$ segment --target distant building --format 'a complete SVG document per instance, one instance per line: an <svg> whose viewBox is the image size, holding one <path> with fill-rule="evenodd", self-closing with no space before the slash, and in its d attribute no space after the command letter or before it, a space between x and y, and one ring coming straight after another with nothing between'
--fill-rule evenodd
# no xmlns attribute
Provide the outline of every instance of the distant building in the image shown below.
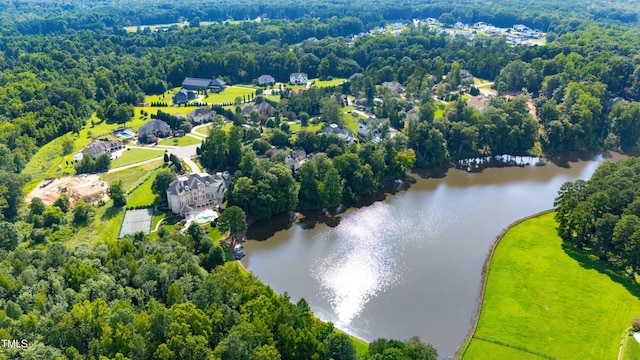
<svg viewBox="0 0 640 360"><path fill-rule="evenodd" d="M272 105L266 102L262 102L262 103L252 106L248 106L243 109L243 115L246 116L250 116L251 112L253 111L257 111L260 115L264 115L270 117L274 115L275 109Z"/></svg>
<svg viewBox="0 0 640 360"><path fill-rule="evenodd" d="M518 32L524 32L530 30L528 27L522 24L517 24L513 26L513 29L517 31Z"/></svg>
<svg viewBox="0 0 640 360"><path fill-rule="evenodd" d="M404 92L405 91L405 87L400 84L400 83L396 81L392 81L390 82L384 82L383 81L382 86L388 88L395 93L399 94Z"/></svg>
<svg viewBox="0 0 640 360"><path fill-rule="evenodd" d="M306 73L292 73L290 76L290 84L297 85L306 85L306 84L308 80L308 74Z"/></svg>
<svg viewBox="0 0 640 360"><path fill-rule="evenodd" d="M461 78L472 78L473 76L468 70L464 69L462 69L461 71L460 69L460 74Z"/></svg>
<svg viewBox="0 0 640 360"><path fill-rule="evenodd" d="M223 91L228 87L227 85L222 79L218 78L213 80L212 80L209 86L209 89L215 92L219 92Z"/></svg>
<svg viewBox="0 0 640 360"><path fill-rule="evenodd" d="M361 73L355 73L351 75L348 79L350 81L351 81L356 78L359 78L365 76Z"/></svg>
<svg viewBox="0 0 640 360"><path fill-rule="evenodd" d="M73 158L74 161L79 161L83 159L84 154L88 154L94 159L103 154L110 154L114 152L126 148L122 142L116 140L106 141L98 141L94 140L81 151L75 154Z"/></svg>
<svg viewBox="0 0 640 360"><path fill-rule="evenodd" d="M467 100L468 105L480 111L481 111L489 104L490 98L490 97L482 95L478 95L472 97Z"/></svg>
<svg viewBox="0 0 640 360"><path fill-rule="evenodd" d="M257 80L257 84L260 86L266 86L275 84L275 79L270 75L260 75Z"/></svg>
<svg viewBox="0 0 640 360"><path fill-rule="evenodd" d="M225 171L212 175L205 173L192 173L187 176L179 177L170 184L166 191L169 207L174 213L186 216L190 214L194 209L220 206L223 202L231 177L229 173Z"/></svg>
<svg viewBox="0 0 640 360"><path fill-rule="evenodd" d="M198 108L187 114L187 119L193 123L200 124L210 122L214 120L217 114L216 111L210 109L205 107L201 108Z"/></svg>
<svg viewBox="0 0 640 360"><path fill-rule="evenodd" d="M354 141L354 135L349 128L341 128L336 124L328 124L330 125L325 125L321 131L326 134L334 134L336 135L345 141L347 145L351 145Z"/></svg>
<svg viewBox="0 0 640 360"><path fill-rule="evenodd" d="M380 125L383 121L383 119L379 119L374 117L371 117L367 119L362 119L358 120L357 133L364 138L376 142L380 141Z"/></svg>
<svg viewBox="0 0 640 360"><path fill-rule="evenodd" d="M293 150L288 153L285 159L285 163L294 173L297 172L302 165L307 159L307 155L304 150L300 149L301 150Z"/></svg>
<svg viewBox="0 0 640 360"><path fill-rule="evenodd" d="M213 80L209 79L187 77L183 80L182 85L182 89L193 90L211 90L215 92L220 92L227 88L227 84L223 80L218 78Z"/></svg>
<svg viewBox="0 0 640 360"><path fill-rule="evenodd" d="M174 104L184 104L188 102L188 101L195 100L196 96L195 92L184 88L179 91L175 93L172 99Z"/></svg>
<svg viewBox="0 0 640 360"><path fill-rule="evenodd" d="M165 122L161 120L157 119L152 119L144 125L138 129L138 137L141 138L145 137L147 135L152 135L158 137L166 137L170 135L172 131L169 125Z"/></svg>
<svg viewBox="0 0 640 360"><path fill-rule="evenodd" d="M614 105L620 102L625 102L627 101L623 98L618 96L618 97L611 98L606 102L605 107L607 110L611 110Z"/></svg>

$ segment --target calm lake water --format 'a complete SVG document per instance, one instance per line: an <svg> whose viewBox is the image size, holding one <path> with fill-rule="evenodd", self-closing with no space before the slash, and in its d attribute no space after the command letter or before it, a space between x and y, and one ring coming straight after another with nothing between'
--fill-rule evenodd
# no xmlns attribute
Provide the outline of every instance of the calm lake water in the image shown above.
<svg viewBox="0 0 640 360"><path fill-rule="evenodd" d="M499 168L491 168L479 173L450 169L444 178L423 179L416 175L417 182L408 189L362 208L351 209L326 223L305 220L301 215L294 224L285 219L278 223L251 229L249 238L271 236L265 241L250 240L245 243L246 256L241 263L279 293L287 291L294 302L304 296L317 316L356 336L368 341L381 337L403 340L416 335L436 347L441 359L453 355L469 328L477 300L482 266L491 243L502 229L517 219L550 208L562 183L579 179L588 179L603 160L603 156L596 155L587 161L566 162L560 166L554 165ZM284 230L274 231L273 226Z"/></svg>

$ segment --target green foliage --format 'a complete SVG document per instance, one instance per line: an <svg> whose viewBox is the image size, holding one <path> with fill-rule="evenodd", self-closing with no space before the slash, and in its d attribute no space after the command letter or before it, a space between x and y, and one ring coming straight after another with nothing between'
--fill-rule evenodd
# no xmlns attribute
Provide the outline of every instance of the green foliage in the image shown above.
<svg viewBox="0 0 640 360"><path fill-rule="evenodd" d="M223 232L229 232L231 237L235 240L237 234L247 229L246 214L240 207L236 206L232 206L225 209L217 220L217 227Z"/></svg>
<svg viewBox="0 0 640 360"><path fill-rule="evenodd" d="M637 250L640 246L640 201L637 197L637 192L633 190L640 181L640 161L636 158L628 158L616 163L605 163L597 170L589 181L579 181L563 184L555 201L556 219L559 223L558 234L567 243L580 248L587 247L602 259L609 259L636 272L640 270L640 258Z"/></svg>
<svg viewBox="0 0 640 360"><path fill-rule="evenodd" d="M11 250L15 249L18 244L20 240L20 234L18 230L14 224L4 221L0 221L0 249L7 250Z"/></svg>
<svg viewBox="0 0 640 360"><path fill-rule="evenodd" d="M176 179L175 173L170 170L160 170L156 175L152 183L151 187L151 191L155 194L159 195L163 202L166 202L167 198L166 195L166 191L171 183Z"/></svg>
<svg viewBox="0 0 640 360"><path fill-rule="evenodd" d="M110 184L108 191L108 195L114 202L114 206L118 207L125 206L127 202L126 194L123 188L122 180L117 180Z"/></svg>

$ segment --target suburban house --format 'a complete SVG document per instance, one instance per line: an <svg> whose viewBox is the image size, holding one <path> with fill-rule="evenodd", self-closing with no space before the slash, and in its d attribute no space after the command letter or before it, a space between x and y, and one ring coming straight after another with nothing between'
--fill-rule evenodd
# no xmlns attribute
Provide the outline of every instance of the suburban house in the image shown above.
<svg viewBox="0 0 640 360"><path fill-rule="evenodd" d="M262 103L252 106L248 106L243 109L243 115L246 116L250 116L251 112L254 111L258 112L260 115L264 115L270 117L274 115L275 109L272 105L266 102L262 102Z"/></svg>
<svg viewBox="0 0 640 360"><path fill-rule="evenodd" d="M219 92L223 91L228 87L226 83L221 79L219 78L215 78L217 79L212 80L209 86L209 89L215 92Z"/></svg>
<svg viewBox="0 0 640 360"><path fill-rule="evenodd" d="M298 171L302 165L307 160L307 156L306 152L302 149L298 150L291 150L287 155L285 159L285 163L294 173Z"/></svg>
<svg viewBox="0 0 640 360"><path fill-rule="evenodd" d="M624 102L626 101L623 97L617 96L619 97L615 97L611 98L606 102L605 107L607 111L610 111L614 105L620 102Z"/></svg>
<svg viewBox="0 0 640 360"><path fill-rule="evenodd" d="M345 127L346 128L341 128L336 124L328 124L330 125L325 125L321 131L326 134L334 134L336 135L345 141L347 145L353 144L354 140L354 135L350 129Z"/></svg>
<svg viewBox="0 0 640 360"><path fill-rule="evenodd" d="M138 129L138 137L141 138L145 137L147 135L152 135L158 137L166 137L171 135L172 131L169 125L165 122L161 120L157 119L152 119L144 125Z"/></svg>
<svg viewBox="0 0 640 360"><path fill-rule="evenodd" d="M205 107L201 108L198 108L187 114L187 119L193 123L198 124L207 123L213 121L217 115L216 111L210 109Z"/></svg>
<svg viewBox="0 0 640 360"><path fill-rule="evenodd" d="M465 69L461 69L460 72L461 79L462 78L472 78L473 76L469 71Z"/></svg>
<svg viewBox="0 0 640 360"><path fill-rule="evenodd" d="M381 141L381 136L380 125L383 121L383 119L375 118L376 117L371 117L367 119L360 119L358 122L357 133L364 138L372 141L372 142L376 143Z"/></svg>
<svg viewBox="0 0 640 360"><path fill-rule="evenodd" d="M232 176L226 171L211 175L207 173L192 173L187 176L179 177L170 184L166 191L169 206L173 213L188 216L194 209L209 208L219 206L223 203L231 177Z"/></svg>
<svg viewBox="0 0 640 360"><path fill-rule="evenodd" d="M179 91L175 93L172 99L174 104L184 104L188 102L188 101L195 100L196 96L195 92L184 88Z"/></svg>
<svg viewBox="0 0 640 360"><path fill-rule="evenodd" d="M400 83L396 81L391 81L393 82L384 82L383 81L382 86L387 88L391 90L393 92L399 94L404 92L405 91L405 87L400 84Z"/></svg>
<svg viewBox="0 0 640 360"><path fill-rule="evenodd" d="M199 91L200 90L211 90L215 92L220 92L227 88L227 84L223 80L218 78L213 80L209 79L195 78L188 77L183 80L182 85L183 89Z"/></svg>
<svg viewBox="0 0 640 360"><path fill-rule="evenodd" d="M290 76L290 84L295 85L306 85L306 84L308 80L308 74L306 73L292 73Z"/></svg>
<svg viewBox="0 0 640 360"><path fill-rule="evenodd" d="M260 75L257 80L257 84L260 86L264 86L271 85L275 84L275 79L270 75Z"/></svg>
<svg viewBox="0 0 640 360"><path fill-rule="evenodd" d="M490 97L482 95L478 95L472 97L467 100L468 105L480 111L481 111L489 104L490 98Z"/></svg>
<svg viewBox="0 0 640 360"><path fill-rule="evenodd" d="M94 159L103 154L110 154L116 151L121 150L125 148L124 144L120 141L116 140L106 141L100 141L94 140L81 151L75 154L73 158L74 161L79 161L83 159L84 154L88 154Z"/></svg>

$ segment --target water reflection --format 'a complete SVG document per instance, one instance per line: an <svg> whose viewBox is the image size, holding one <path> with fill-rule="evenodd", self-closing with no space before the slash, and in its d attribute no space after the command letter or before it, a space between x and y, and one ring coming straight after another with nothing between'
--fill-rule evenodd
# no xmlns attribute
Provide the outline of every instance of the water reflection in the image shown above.
<svg viewBox="0 0 640 360"><path fill-rule="evenodd" d="M270 237L268 241L248 241L245 246L247 257L241 261L277 292L288 291L294 301L305 296L313 311L321 318L333 322L340 328L369 341L379 337L403 339L416 335L435 345L442 357L451 356L464 337L474 311L482 265L492 240L505 226L521 217L550 208L561 184L566 181L589 178L598 165L596 161L571 163L567 169L555 165L484 169L480 174L450 168L445 178L418 179L410 188L371 205L334 215L332 227L323 223L327 218L308 216L284 231L267 230ZM260 229L253 229L254 238L262 238Z"/></svg>
<svg viewBox="0 0 640 360"><path fill-rule="evenodd" d="M362 309L367 302L378 293L386 290L396 284L400 278L400 273L396 259L398 254L393 253L398 250L396 244L389 241L390 236L388 222L392 220L389 205L382 203L377 203L356 213L352 213L344 217L337 228L316 235L313 240L333 243L332 257L317 259L312 268L312 272L321 286L323 297L329 301L336 314L338 326L346 326Z"/></svg>

